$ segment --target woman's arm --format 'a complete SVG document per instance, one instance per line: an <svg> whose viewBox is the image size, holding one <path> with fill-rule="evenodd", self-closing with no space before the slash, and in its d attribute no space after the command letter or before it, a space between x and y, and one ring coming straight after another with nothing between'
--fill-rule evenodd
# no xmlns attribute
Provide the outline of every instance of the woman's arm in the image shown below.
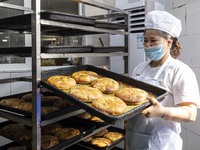
<svg viewBox="0 0 200 150"><path fill-rule="evenodd" d="M155 98L148 98L148 99L152 104L153 105L147 108L143 111L142 110L142 114L146 116L147 117L160 117L164 119L173 121L182 122L191 122L196 120L197 112L197 108L195 104L191 103L184 103L177 105L179 106L173 107L165 107L160 104Z"/></svg>

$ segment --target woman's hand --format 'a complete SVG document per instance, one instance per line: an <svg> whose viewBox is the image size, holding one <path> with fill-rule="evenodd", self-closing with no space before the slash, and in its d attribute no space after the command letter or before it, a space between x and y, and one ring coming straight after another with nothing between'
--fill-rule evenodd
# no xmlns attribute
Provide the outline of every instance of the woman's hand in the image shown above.
<svg viewBox="0 0 200 150"><path fill-rule="evenodd" d="M164 112L163 113L164 108L155 98L149 97L148 99L151 103L152 105L147 108L141 112L142 114L149 118L152 117L162 117Z"/></svg>

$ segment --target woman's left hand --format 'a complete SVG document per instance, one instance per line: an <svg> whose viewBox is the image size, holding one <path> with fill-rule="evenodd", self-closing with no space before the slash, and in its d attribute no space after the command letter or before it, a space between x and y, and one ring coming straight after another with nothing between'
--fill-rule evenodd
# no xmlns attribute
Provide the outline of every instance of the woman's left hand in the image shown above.
<svg viewBox="0 0 200 150"><path fill-rule="evenodd" d="M155 98L149 97L148 99L151 103L152 105L147 108L141 112L141 113L147 117L147 118L154 117L162 117L164 108L165 107L161 105Z"/></svg>

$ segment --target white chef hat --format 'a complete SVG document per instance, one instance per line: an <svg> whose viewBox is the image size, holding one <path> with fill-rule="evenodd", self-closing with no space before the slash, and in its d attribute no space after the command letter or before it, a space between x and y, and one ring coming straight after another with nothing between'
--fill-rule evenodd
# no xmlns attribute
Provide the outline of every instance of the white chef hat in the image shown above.
<svg viewBox="0 0 200 150"><path fill-rule="evenodd" d="M149 12L146 17L145 22L145 29L155 29L163 31L167 33L168 33L174 37L179 37L180 34L182 29L181 25L181 21L177 18L165 11L154 10L154 11Z"/></svg>

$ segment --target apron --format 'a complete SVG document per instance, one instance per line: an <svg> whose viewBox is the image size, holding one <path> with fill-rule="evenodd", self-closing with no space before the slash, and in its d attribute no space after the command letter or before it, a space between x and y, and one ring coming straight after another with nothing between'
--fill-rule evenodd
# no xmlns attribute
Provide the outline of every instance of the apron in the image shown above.
<svg viewBox="0 0 200 150"><path fill-rule="evenodd" d="M144 116L140 114L139 114L128 120L127 125L127 137L126 141L127 149L130 150L181 150L182 148L182 139L181 139L179 134L180 130L176 128L175 124L173 122L164 120L164 119L157 117L151 118L147 118ZM172 57L168 57L166 61L164 63L159 69L153 78L146 77L144 76L140 76L141 74L146 68L149 65L150 61L145 64L144 66L139 69L136 75L136 79L153 85L158 86L158 81L161 74L166 67L169 62L170 62L171 58Z"/></svg>

